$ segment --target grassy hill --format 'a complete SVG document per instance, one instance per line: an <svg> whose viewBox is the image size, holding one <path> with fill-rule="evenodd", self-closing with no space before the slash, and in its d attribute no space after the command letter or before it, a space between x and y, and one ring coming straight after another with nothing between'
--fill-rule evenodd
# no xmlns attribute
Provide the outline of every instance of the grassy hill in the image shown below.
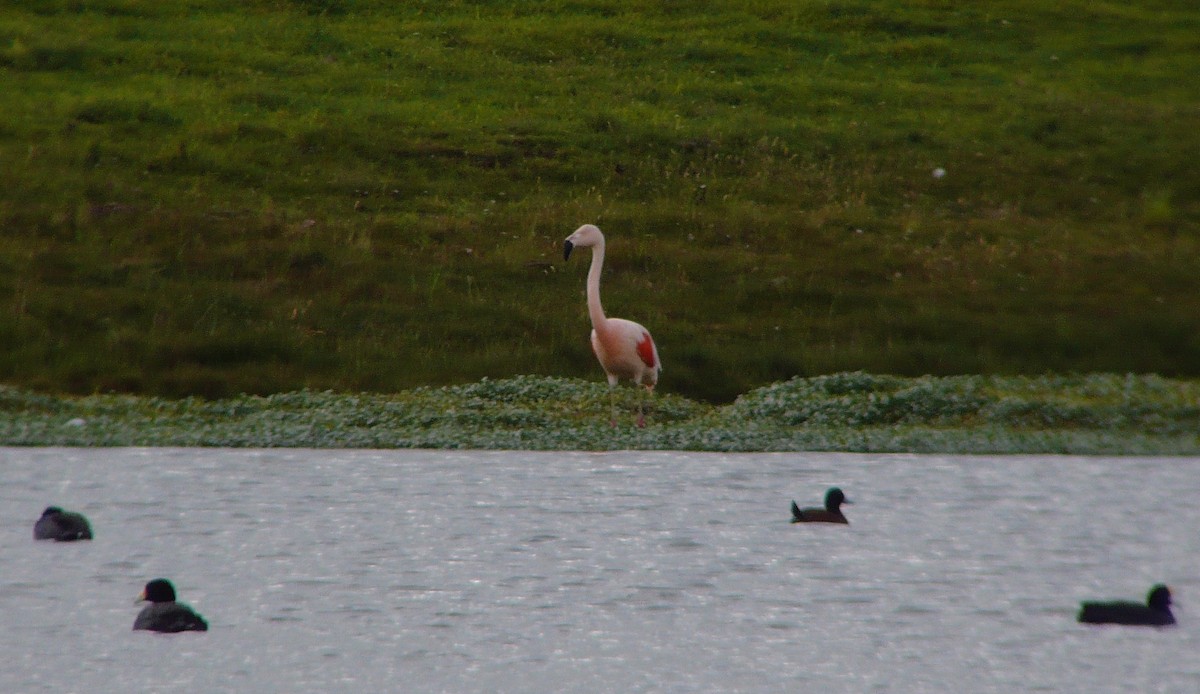
<svg viewBox="0 0 1200 694"><path fill-rule="evenodd" d="M610 242L603 294L608 313L641 321L653 331L665 363L661 390L716 402L790 376L860 370L901 375L1112 371L1200 377L1200 9L1178 2L704 2L457 2L48 0L0 9L0 381L45 392L224 396L312 389L385 392L524 374L602 378L589 349L583 291L586 257L562 263L560 241L583 221L600 224Z"/></svg>

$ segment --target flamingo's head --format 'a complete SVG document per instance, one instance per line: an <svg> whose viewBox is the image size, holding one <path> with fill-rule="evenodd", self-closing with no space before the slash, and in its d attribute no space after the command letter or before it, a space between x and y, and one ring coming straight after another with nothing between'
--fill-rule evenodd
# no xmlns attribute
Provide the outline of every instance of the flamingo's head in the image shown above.
<svg viewBox="0 0 1200 694"><path fill-rule="evenodd" d="M590 224L584 224L574 231L564 242L564 260L568 260L574 247L592 247L604 244L604 237L600 230L597 226Z"/></svg>

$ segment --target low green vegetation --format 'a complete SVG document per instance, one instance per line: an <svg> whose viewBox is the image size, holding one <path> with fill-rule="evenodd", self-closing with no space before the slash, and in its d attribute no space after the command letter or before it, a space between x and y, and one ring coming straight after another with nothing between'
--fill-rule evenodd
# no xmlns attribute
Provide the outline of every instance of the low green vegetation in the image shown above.
<svg viewBox="0 0 1200 694"><path fill-rule="evenodd" d="M602 380L588 346L583 291L587 260L561 261L560 241L582 222L597 222L609 236L605 308L651 328L665 364L657 407L679 430L749 442L760 425L736 416L790 378L853 371L899 374L1155 373L1176 378L1200 377L1200 6L1187 2L788 0L647 3L616 0L384 2L380 0L42 0L0 6L0 380L30 393L126 393L216 400L49 400L56 407L125 411L109 437L49 428L29 440L139 442L124 426L136 420L151 428L144 440L326 445L324 411L426 412L414 404L460 392L419 387L487 388L521 374ZM1054 412L1022 409L1019 392L978 408L976 391L954 387L923 407L961 409L972 427L1047 418L1109 438L1112 431L1073 420L1070 401ZM439 414L427 425L353 426L345 445L486 445L452 435L452 416ZM642 441L592 423L559 431L566 441L589 446ZM242 408L257 428L205 433L222 407ZM538 379L539 388L565 387L571 401L603 399L602 385ZM789 410L760 424L793 432ZM795 442L835 412L814 411ZM882 429L903 439L904 417ZM911 447L886 437L864 447Z"/></svg>
<svg viewBox="0 0 1200 694"><path fill-rule="evenodd" d="M424 387L388 395L305 391L214 400L100 395L76 397L48 396L10 388L0 388L0 445L327 447L392 447L573 450L644 449L727 451L892 451L962 453L1038 453L1200 455L1200 384L1153 377L1102 375L1033 378L972 376L903 378L857 372L796 379L754 390L728 405L714 406L673 395L657 396L649 403L647 428L634 427L639 395L633 388L618 389L619 423L609 426L609 392L605 385L577 379L526 376L435 388Z"/></svg>

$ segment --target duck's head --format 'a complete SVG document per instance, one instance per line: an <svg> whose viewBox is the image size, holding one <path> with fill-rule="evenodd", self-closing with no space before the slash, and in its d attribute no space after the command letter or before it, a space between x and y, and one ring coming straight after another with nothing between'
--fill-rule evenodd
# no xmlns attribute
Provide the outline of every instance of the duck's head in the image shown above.
<svg viewBox="0 0 1200 694"><path fill-rule="evenodd" d="M837 512L842 504L852 505L854 503L846 498L842 490L837 487L828 489L825 499L825 504L826 510L833 512Z"/></svg>
<svg viewBox="0 0 1200 694"><path fill-rule="evenodd" d="M176 599L175 591L170 581L162 578L158 578L148 582L135 602L140 602L147 601L153 603L174 602Z"/></svg>
<svg viewBox="0 0 1200 694"><path fill-rule="evenodd" d="M1172 603L1171 596L1169 589L1166 585L1160 584L1156 584L1149 592L1147 598L1147 603L1150 608L1158 610L1167 610Z"/></svg>

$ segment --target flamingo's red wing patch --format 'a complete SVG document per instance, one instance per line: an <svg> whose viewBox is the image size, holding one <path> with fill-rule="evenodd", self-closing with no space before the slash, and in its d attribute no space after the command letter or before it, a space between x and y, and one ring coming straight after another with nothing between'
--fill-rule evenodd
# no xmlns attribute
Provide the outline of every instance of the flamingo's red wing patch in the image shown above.
<svg viewBox="0 0 1200 694"><path fill-rule="evenodd" d="M647 333L643 331L642 339L638 342L636 347L639 357L647 367L652 368L656 367L654 345L651 336Z"/></svg>

